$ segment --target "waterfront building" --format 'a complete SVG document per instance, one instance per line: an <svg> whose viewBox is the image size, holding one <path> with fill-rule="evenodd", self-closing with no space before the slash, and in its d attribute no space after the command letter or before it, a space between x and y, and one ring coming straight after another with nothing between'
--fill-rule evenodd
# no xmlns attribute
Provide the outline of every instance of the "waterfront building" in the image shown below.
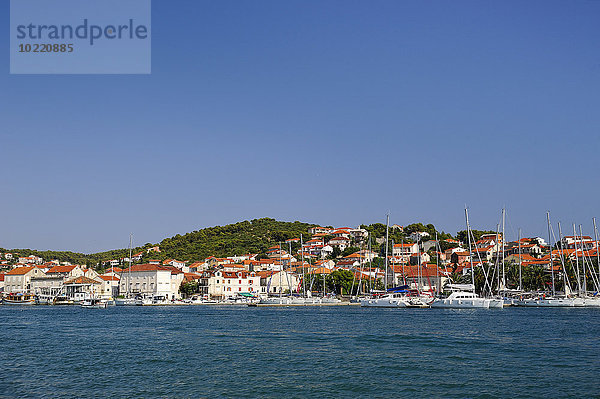
<svg viewBox="0 0 600 399"><path fill-rule="evenodd" d="M175 267L150 264L141 264L139 265L132 265L130 269L125 269L119 282L119 291L122 295L124 293L139 294L147 297L160 296L164 296L170 299L176 299L180 297L179 290L180 285L183 280L184 273Z"/></svg>
<svg viewBox="0 0 600 399"><path fill-rule="evenodd" d="M201 285L206 287L204 294L208 294L211 298L220 299L231 298L244 293L256 294L260 288L260 279L255 272L251 272L243 270L235 271L218 270L214 272L205 272L201 280Z"/></svg>
<svg viewBox="0 0 600 399"><path fill-rule="evenodd" d="M35 266L20 266L22 267L17 267L5 274L5 292L10 293L15 293L20 292L29 293L31 289L31 277L44 275L43 271Z"/></svg>
<svg viewBox="0 0 600 399"><path fill-rule="evenodd" d="M300 282L300 278L295 274L284 271L262 271L255 274L259 277L260 291L262 295L283 293L296 290Z"/></svg>
<svg viewBox="0 0 600 399"><path fill-rule="evenodd" d="M101 297L103 293L102 291L103 283L99 281L86 277L82 275L66 281L63 284L64 292L68 298L79 300L89 297Z"/></svg>
<svg viewBox="0 0 600 399"><path fill-rule="evenodd" d="M55 295L59 293L62 289L64 280L62 276L43 274L45 275L33 276L31 277L30 282L31 287L30 292L37 295Z"/></svg>
<svg viewBox="0 0 600 399"><path fill-rule="evenodd" d="M85 273L80 265L58 265L49 269L46 273L47 276L56 277L60 277L65 281L69 279L72 279L77 277L84 276Z"/></svg>
<svg viewBox="0 0 600 399"><path fill-rule="evenodd" d="M119 295L119 282L120 280L118 276L112 275L108 275L104 274L99 276L98 279L102 280L101 295L104 297L110 297L114 298Z"/></svg>

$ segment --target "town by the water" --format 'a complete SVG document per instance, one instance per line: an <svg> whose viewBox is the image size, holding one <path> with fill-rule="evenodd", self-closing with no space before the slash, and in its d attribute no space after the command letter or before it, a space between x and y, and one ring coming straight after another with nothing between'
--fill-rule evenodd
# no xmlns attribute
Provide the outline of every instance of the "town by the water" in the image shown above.
<svg viewBox="0 0 600 399"><path fill-rule="evenodd" d="M580 226L573 225L571 234L563 235L561 226L552 226L549 215L547 236L521 237L507 242L504 227L504 212L495 232L471 230L466 209L466 231L452 238L438 238L436 232L421 231L386 222L384 237L373 238L364 227L310 227L305 235L287 239L272 246L263 253L232 254L225 257L210 256L194 261L181 261L177 259L160 259L161 249L158 245L133 253L130 245L129 255L118 259L106 259L95 265L83 265L35 256L22 256L15 252L0 253L0 290L3 305L74 305L86 308L106 308L110 306L154 306L235 304L253 306L351 306L397 308L467 308L500 309L507 307L600 307L600 256L597 229L593 218L593 235L584 235ZM402 232L402 242L394 242L389 235ZM374 244L381 250L373 251Z"/></svg>

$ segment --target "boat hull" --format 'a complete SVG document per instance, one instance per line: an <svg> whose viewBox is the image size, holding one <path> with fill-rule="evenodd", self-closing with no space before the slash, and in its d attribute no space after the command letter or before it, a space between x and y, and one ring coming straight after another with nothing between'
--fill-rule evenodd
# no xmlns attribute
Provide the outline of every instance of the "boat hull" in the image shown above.
<svg viewBox="0 0 600 399"><path fill-rule="evenodd" d="M499 299L477 298L468 298L466 299L436 299L431 305L432 308L441 308L464 309L501 309L505 306L503 300Z"/></svg>
<svg viewBox="0 0 600 399"><path fill-rule="evenodd" d="M35 303L35 299L19 301L20 300L13 300L5 299L1 302L5 305L34 305Z"/></svg>
<svg viewBox="0 0 600 399"><path fill-rule="evenodd" d="M138 299L130 298L118 298L120 299L115 299L115 306L139 306L143 305L143 304L142 300Z"/></svg>
<svg viewBox="0 0 600 399"><path fill-rule="evenodd" d="M585 300L581 298L554 298L550 299L528 299L520 300L515 303L515 306L524 307L582 307L586 306Z"/></svg>

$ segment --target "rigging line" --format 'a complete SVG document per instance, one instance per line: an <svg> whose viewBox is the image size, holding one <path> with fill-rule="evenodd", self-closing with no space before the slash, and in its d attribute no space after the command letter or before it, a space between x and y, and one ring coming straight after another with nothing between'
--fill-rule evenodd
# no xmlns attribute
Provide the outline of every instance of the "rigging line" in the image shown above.
<svg viewBox="0 0 600 399"><path fill-rule="evenodd" d="M567 286L571 291L571 286L568 274L566 271L563 248L562 243L562 234L559 233L559 238L561 239L557 240L552 226L551 224L550 228L552 236L555 242L559 242L559 248L557 248L560 254L559 258L561 263L563 274L563 282L565 285L564 290L566 296L566 290ZM552 248L549 242L548 244L550 249L550 257L552 257ZM560 220L558 224L560 232Z"/></svg>
<svg viewBox="0 0 600 399"><path fill-rule="evenodd" d="M513 234L515 234L512 236L518 236L518 234L516 231L519 229L515 230L515 229L511 222L509 218L508 213L505 208L505 220L508 224L511 229ZM509 242L505 239L507 238L505 237L504 236L505 242ZM522 231L521 232L522 234Z"/></svg>
<svg viewBox="0 0 600 399"><path fill-rule="evenodd" d="M476 245L475 244L475 248L477 255L478 259L485 277L485 285L483 289L483 291L485 291L485 287L488 286L490 290L490 292L492 292L492 288L488 281L488 275L484 267L480 254ZM467 233L468 234L469 234L469 232L472 239L474 243L475 241L474 236L469 226ZM472 266L472 268L471 272L474 279L474 266ZM470 254L471 259L472 258L472 254Z"/></svg>

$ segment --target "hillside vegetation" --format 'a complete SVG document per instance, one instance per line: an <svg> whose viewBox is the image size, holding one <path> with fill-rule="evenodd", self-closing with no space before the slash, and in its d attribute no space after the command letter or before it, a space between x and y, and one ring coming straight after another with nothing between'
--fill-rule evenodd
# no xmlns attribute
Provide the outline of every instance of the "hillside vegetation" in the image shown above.
<svg viewBox="0 0 600 399"><path fill-rule="evenodd" d="M269 218L263 218L222 226L211 227L164 239L159 244L161 253L152 252L150 256L157 259L173 258L183 261L200 261L211 255L221 257L251 253L260 254L265 252L270 247L291 238L296 238L303 234L306 240L309 239L308 229L317 225L298 222L284 222ZM42 251L27 249L16 249L8 250L0 248L0 252L8 252L17 253L21 256L35 255L47 260L57 259L62 262L68 262L80 264L96 265L102 261L127 257L130 249L125 248L91 254L87 254L65 251ZM137 247L132 250L134 254L156 245L148 243L141 247Z"/></svg>
<svg viewBox="0 0 600 399"><path fill-rule="evenodd" d="M305 242L312 237L308 234L308 229L317 225L297 221L293 222L284 222L269 218L262 218L227 225L205 228L182 235L167 238L156 244L149 243L133 248L133 253L145 252L149 248L159 244L161 253L152 252L148 255L144 254L144 262L150 259L156 259L163 260L167 258L176 259L182 261L202 261L207 257L212 255L222 257L251 253L264 255L268 248L291 238L299 238L302 233ZM129 256L129 250L125 248L90 254L86 254L66 251L41 251L26 249L5 250L0 247L0 252L10 252L17 253L21 256L35 255L47 260L57 259L62 262L69 262L77 264L97 265L104 261L123 258ZM390 240L396 243L409 242L408 235L415 231L425 231L430 233L430 238L435 237L436 229L432 224L424 225L419 222L406 226L403 232L398 229L390 229ZM370 233L372 240L372 249L377 252L382 252L381 241L385 235L385 225L381 223L360 226ZM453 236L442 231L437 231L438 237L442 240ZM288 248L283 244L283 250ZM294 250L298 247L296 243Z"/></svg>
<svg viewBox="0 0 600 399"><path fill-rule="evenodd" d="M219 226L203 229L182 235L177 235L171 238L167 238L159 243L162 257L175 258L179 260L202 260L211 255L222 257L249 253L260 254L265 252L270 247L291 238L299 238L302 233L305 240L309 239L308 229L317 225L298 222L283 222L268 218L262 218L223 226Z"/></svg>

